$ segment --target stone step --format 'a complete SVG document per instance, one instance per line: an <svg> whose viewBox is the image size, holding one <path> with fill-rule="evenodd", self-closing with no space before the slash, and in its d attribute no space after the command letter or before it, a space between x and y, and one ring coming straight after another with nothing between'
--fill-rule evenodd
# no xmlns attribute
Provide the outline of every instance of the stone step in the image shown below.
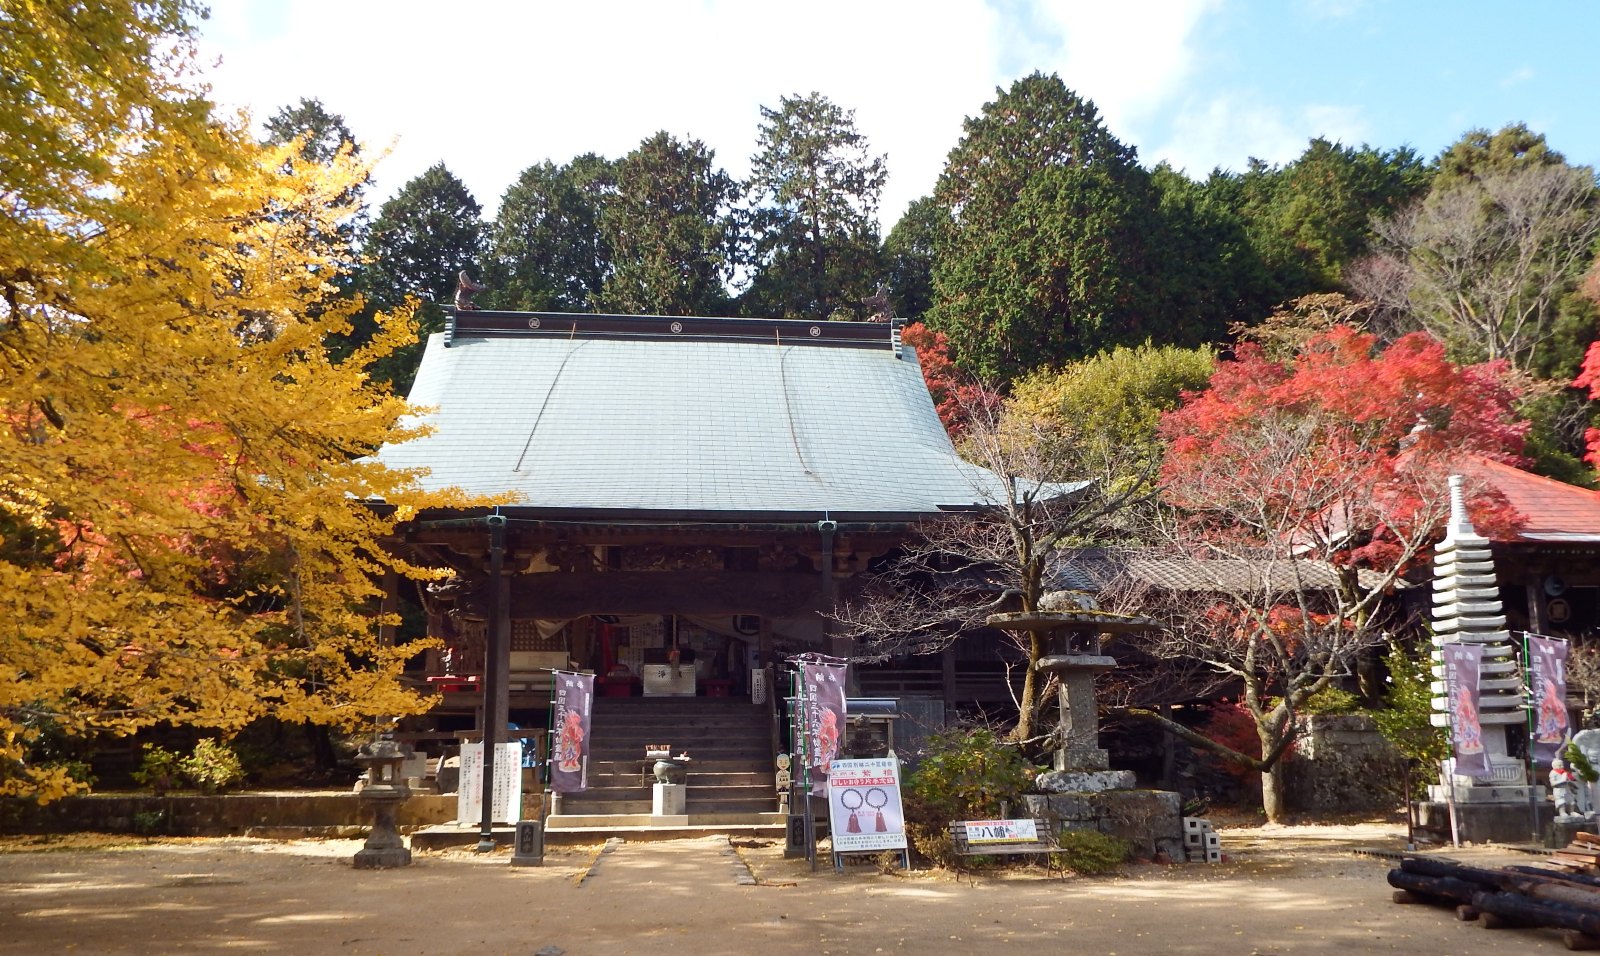
<svg viewBox="0 0 1600 956"><path fill-rule="evenodd" d="M752 742L674 746L672 750L673 755L686 754L692 762L709 761L747 761L764 765L770 765L772 758L769 744ZM591 761L645 761L643 744L607 744L596 742L589 752Z"/></svg>
<svg viewBox="0 0 1600 956"><path fill-rule="evenodd" d="M647 698L618 698L596 697L593 703L593 713L602 715L623 714L736 714L766 718L770 713L766 705L752 705L744 698L684 698L669 697Z"/></svg>
<svg viewBox="0 0 1600 956"><path fill-rule="evenodd" d="M560 830L611 828L639 828L651 826L651 817L647 809L643 814L604 814L578 813L553 815L547 818L547 830ZM775 812L732 812L728 813L704 813L690 814L686 828L743 827L784 827L786 816Z"/></svg>
<svg viewBox="0 0 1600 956"><path fill-rule="evenodd" d="M648 816L653 808L651 799L594 801L575 800L576 795L569 795L563 798L563 814L549 817L552 821L568 815L567 810L577 815L600 815L635 814ZM734 814L775 812L777 804L776 797L764 800L698 800L692 797L687 800L687 811L690 816L701 814Z"/></svg>
<svg viewBox="0 0 1600 956"><path fill-rule="evenodd" d="M766 761L759 768L746 759L698 759L690 762L690 774L698 775L705 774L757 774L770 780L773 773L773 763ZM641 759L589 759L589 775L617 775L621 777L644 777L651 774L650 764L655 762Z"/></svg>
<svg viewBox="0 0 1600 956"><path fill-rule="evenodd" d="M774 773L742 770L718 772L690 771L686 781L692 786L760 786L771 787L775 785ZM653 775L648 776L635 772L598 772L591 766L588 776L591 786L647 786L655 782Z"/></svg>
<svg viewBox="0 0 1600 956"><path fill-rule="evenodd" d="M616 734L620 733L639 734L660 737L667 735L703 733L731 733L770 734L770 724L754 721L731 715L723 717L692 717L627 715L617 716L595 715L591 725L595 733Z"/></svg>

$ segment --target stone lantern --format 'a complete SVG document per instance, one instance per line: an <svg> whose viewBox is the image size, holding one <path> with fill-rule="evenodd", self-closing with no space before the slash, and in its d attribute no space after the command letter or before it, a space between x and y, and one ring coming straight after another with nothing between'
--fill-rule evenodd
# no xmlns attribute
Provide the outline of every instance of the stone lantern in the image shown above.
<svg viewBox="0 0 1600 956"><path fill-rule="evenodd" d="M412 852L405 845L396 827L396 813L400 803L410 797L410 790L401 774L407 755L405 748L392 740L376 740L365 746L354 760L366 771L366 781L359 798L372 807L374 822L363 848L354 855L355 868L390 868L410 865Z"/></svg>
<svg viewBox="0 0 1600 956"><path fill-rule="evenodd" d="M1096 651L1097 635L1126 633L1153 629L1155 622L1140 617L1076 606L1070 591L1047 594L1041 611L994 614L986 622L997 629L1020 633L1043 632L1047 651L1037 665L1038 670L1059 679L1059 722L1053 770L1039 778L1039 785L1050 790L1094 791L1133 786L1132 772L1110 771L1107 753L1099 745L1099 723L1093 683L1096 675L1114 669L1117 661Z"/></svg>

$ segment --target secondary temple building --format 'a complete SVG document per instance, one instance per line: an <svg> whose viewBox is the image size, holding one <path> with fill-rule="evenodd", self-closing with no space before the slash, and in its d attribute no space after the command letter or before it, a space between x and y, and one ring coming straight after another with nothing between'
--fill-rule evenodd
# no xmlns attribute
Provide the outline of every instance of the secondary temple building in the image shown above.
<svg viewBox="0 0 1600 956"><path fill-rule="evenodd" d="M689 813L775 810L771 771L778 740L773 663L796 652L849 655L848 644L830 633L827 614L851 579L905 540L919 522L954 509L970 509L1002 493L991 474L960 459L940 422L913 352L901 346L895 324L460 311L429 342L410 396L432 433L379 451L380 460L395 468L425 468L424 487L454 487L498 505L466 511L422 514L405 526L396 545L418 562L454 569L454 577L422 591L429 632L446 646L429 658L426 677L442 695L437 730L464 729L501 714L524 727L543 727L551 668L593 670L599 685L593 738L597 775L582 800L588 813L638 813L646 795L636 784L641 740L688 751L693 759Z"/></svg>

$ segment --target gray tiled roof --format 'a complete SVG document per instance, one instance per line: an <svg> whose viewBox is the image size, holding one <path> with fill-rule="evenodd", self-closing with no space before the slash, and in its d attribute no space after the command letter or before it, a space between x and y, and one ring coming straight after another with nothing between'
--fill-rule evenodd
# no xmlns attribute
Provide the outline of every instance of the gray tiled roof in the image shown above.
<svg viewBox="0 0 1600 956"><path fill-rule="evenodd" d="M545 509L672 511L696 513L915 514L991 500L994 476L958 459L938 418L911 350L896 359L886 335L883 348L783 345L686 337L664 341L627 338L457 337L449 348L442 333L431 336L410 399L433 410L424 416L435 432L416 441L383 447L378 456L391 467L429 467L425 488L457 487L473 495L518 496L520 506Z"/></svg>
<svg viewBox="0 0 1600 956"><path fill-rule="evenodd" d="M1064 555L1051 567L1049 587L1080 590L1096 590L1121 574L1145 584L1170 591L1285 591L1303 587L1309 590L1333 590L1339 585L1339 570L1327 562L1312 560L1267 560L1160 558L1095 552ZM1359 570L1358 582L1361 587L1371 589L1386 584L1386 576L1370 570Z"/></svg>

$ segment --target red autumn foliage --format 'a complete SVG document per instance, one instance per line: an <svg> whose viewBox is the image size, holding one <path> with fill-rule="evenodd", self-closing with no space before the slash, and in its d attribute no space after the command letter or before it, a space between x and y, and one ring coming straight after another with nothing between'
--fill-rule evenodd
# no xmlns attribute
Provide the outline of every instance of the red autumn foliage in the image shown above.
<svg viewBox="0 0 1600 956"><path fill-rule="evenodd" d="M1163 475L1170 502L1197 517L1197 532L1213 541L1238 540L1305 551L1347 566L1385 567L1414 549L1400 543L1428 530L1418 524L1437 522L1439 497L1452 464L1468 454L1517 465L1528 426L1511 411L1515 394L1506 382L1503 362L1463 368L1446 360L1442 344L1422 333L1408 335L1379 351L1374 337L1342 325L1313 338L1290 361L1273 361L1253 342L1239 345L1235 361L1220 363L1207 392L1185 396L1185 405L1163 417L1162 430L1170 442ZM1502 500L1480 494L1472 515L1482 534L1514 529L1520 519Z"/></svg>
<svg viewBox="0 0 1600 956"><path fill-rule="evenodd" d="M925 380L941 420L950 436L957 439L965 430L973 409L996 409L1002 400L997 393L983 387L959 370L949 356L949 342L945 333L931 330L918 321L905 326L902 331L902 343L915 350Z"/></svg>
<svg viewBox="0 0 1600 956"><path fill-rule="evenodd" d="M1241 703L1223 698L1205 709L1206 716L1199 729L1205 736L1241 753L1256 757L1261 755L1261 742L1254 719L1247 708ZM1201 754L1217 769L1235 778L1248 787L1259 787L1259 775L1251 769L1209 754ZM1283 759L1287 761L1293 757L1295 747L1291 744L1284 752Z"/></svg>
<svg viewBox="0 0 1600 956"><path fill-rule="evenodd" d="M1600 341L1589 345L1578 376L1572 382L1573 387L1587 390L1590 400L1600 400ZM1600 469L1600 428L1590 428L1585 433L1586 448L1585 461ZM1600 260L1586 279L1585 293L1600 303Z"/></svg>

